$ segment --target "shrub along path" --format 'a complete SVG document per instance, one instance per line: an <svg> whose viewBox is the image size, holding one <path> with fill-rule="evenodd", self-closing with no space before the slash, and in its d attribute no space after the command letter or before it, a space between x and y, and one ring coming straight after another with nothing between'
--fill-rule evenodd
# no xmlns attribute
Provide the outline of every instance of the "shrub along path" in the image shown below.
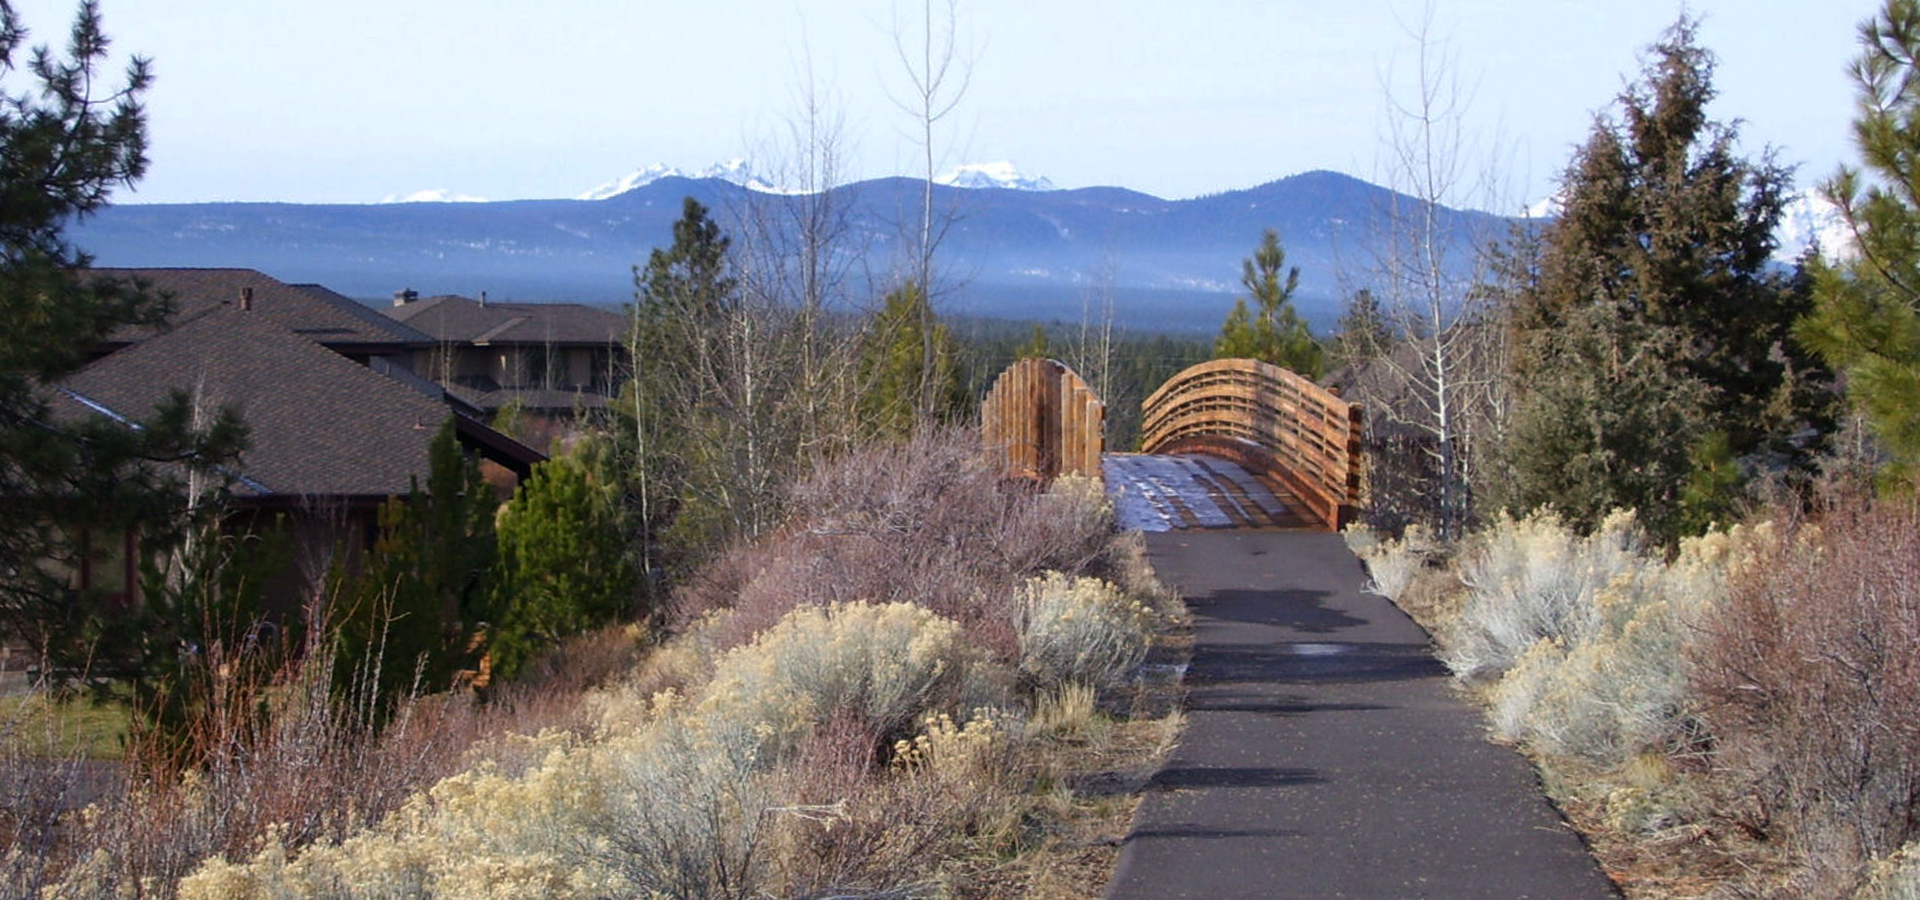
<svg viewBox="0 0 1920 900"><path fill-rule="evenodd" d="M1275 898L1472 898L1577 900L1618 896L1578 839L1544 798L1530 765L1513 750L1488 743L1481 713L1455 695L1422 630L1383 598L1362 592L1363 570L1338 535L1300 532L1175 531L1147 535L1151 559L1162 580L1183 590L1196 619L1186 732L1139 809L1106 896L1112 900Z"/></svg>

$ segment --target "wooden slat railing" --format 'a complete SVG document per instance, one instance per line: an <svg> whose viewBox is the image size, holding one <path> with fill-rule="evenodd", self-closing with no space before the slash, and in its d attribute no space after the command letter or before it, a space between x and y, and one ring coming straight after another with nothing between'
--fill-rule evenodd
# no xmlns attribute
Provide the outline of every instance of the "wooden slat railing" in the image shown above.
<svg viewBox="0 0 1920 900"><path fill-rule="evenodd" d="M1143 404L1143 449L1149 453L1198 452L1227 456L1243 463L1262 464L1298 496L1325 525L1336 530L1348 522L1361 493L1363 410L1295 372L1260 361L1247 359L1224 359L1202 363L1184 370L1158 389ZM1247 453L1250 444L1266 453Z"/></svg>
<svg viewBox="0 0 1920 900"><path fill-rule="evenodd" d="M982 439L989 456L1010 476L1049 480L1065 473L1101 478L1100 458L1104 450L1104 403L1075 372L1057 361L1028 358L1017 361L997 378L982 403Z"/></svg>

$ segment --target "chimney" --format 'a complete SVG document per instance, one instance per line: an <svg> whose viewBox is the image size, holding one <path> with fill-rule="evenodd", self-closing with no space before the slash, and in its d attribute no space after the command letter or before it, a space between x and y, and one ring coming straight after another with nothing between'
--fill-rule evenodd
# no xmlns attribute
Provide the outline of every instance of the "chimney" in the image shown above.
<svg viewBox="0 0 1920 900"><path fill-rule="evenodd" d="M481 290L479 298L479 305L484 308L487 304L487 291Z"/></svg>
<svg viewBox="0 0 1920 900"><path fill-rule="evenodd" d="M252 311L254 304L254 292L252 287L241 287L240 308L244 311Z"/></svg>
<svg viewBox="0 0 1920 900"><path fill-rule="evenodd" d="M418 292L409 288L394 292L393 297L395 307L403 306L418 299Z"/></svg>

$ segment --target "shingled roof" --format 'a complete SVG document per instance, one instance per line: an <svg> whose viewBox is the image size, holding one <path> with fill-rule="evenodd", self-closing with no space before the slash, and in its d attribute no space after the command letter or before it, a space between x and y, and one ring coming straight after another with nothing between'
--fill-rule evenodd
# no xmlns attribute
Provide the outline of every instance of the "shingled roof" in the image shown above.
<svg viewBox="0 0 1920 900"><path fill-rule="evenodd" d="M358 356L384 354L431 343L430 337L403 323L319 285L290 285L252 269L230 268L94 268L90 273L93 277L135 281L172 300L176 309L172 322L182 324L219 309L240 307L250 295L253 313L286 329L345 354ZM109 339L112 345L122 346L152 337L157 332L150 328L122 328Z"/></svg>
<svg viewBox="0 0 1920 900"><path fill-rule="evenodd" d="M381 309L386 315L427 335L432 341L465 343L481 346L504 344L617 344L623 342L626 326L625 317L612 311L573 303L518 303L482 302L455 295L440 295Z"/></svg>
<svg viewBox="0 0 1920 900"><path fill-rule="evenodd" d="M56 400L64 415L106 414L129 420L143 419L174 390L196 392L211 403L234 406L250 429L251 444L237 473L243 477L237 495L294 499L310 496L369 498L406 494L414 477L428 475L428 447L437 430L453 415L447 406L297 334L257 307L253 312L233 308L207 309L176 327L93 362L57 387Z"/></svg>

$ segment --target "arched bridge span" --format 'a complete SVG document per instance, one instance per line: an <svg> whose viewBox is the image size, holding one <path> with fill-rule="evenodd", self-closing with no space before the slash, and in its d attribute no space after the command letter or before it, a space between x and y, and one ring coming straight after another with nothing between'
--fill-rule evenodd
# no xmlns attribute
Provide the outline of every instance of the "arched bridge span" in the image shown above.
<svg viewBox="0 0 1920 900"><path fill-rule="evenodd" d="M1205 362L1178 373L1143 403L1143 448L1147 454L1196 456L1230 461L1251 474L1302 521L1334 530L1349 522L1360 493L1363 410L1292 371L1252 359L1228 359ZM998 378L982 404L982 435L990 456L1010 475L1045 480L1064 474L1101 475L1104 446L1104 404L1081 378L1058 360L1022 359ZM1244 486L1211 472L1207 477L1227 492L1240 495ZM1236 524L1259 524L1231 512Z"/></svg>
<svg viewBox="0 0 1920 900"><path fill-rule="evenodd" d="M1143 450L1149 454L1196 453L1226 458L1279 483L1294 495L1315 521L1337 530L1350 520L1361 489L1361 447L1364 423L1362 406L1342 400L1333 392L1288 369L1253 359L1222 359L1201 363L1180 372L1157 390L1143 403Z"/></svg>

